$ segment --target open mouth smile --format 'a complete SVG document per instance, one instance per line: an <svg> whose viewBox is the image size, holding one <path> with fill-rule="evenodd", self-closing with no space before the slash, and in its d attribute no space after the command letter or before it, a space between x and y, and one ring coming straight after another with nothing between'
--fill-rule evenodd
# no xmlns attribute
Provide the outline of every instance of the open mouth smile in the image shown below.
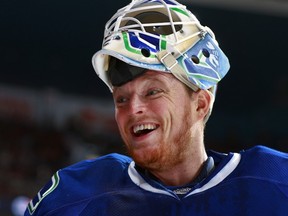
<svg viewBox="0 0 288 216"><path fill-rule="evenodd" d="M137 137L139 137L147 134L157 129L158 127L158 125L152 123L148 123L146 124L140 124L132 127L132 134Z"/></svg>

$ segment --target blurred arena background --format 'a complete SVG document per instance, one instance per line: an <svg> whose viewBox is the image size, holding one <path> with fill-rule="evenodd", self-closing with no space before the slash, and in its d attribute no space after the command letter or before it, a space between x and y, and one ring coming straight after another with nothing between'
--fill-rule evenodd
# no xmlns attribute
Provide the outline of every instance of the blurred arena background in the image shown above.
<svg viewBox="0 0 288 216"><path fill-rule="evenodd" d="M128 0L107 0L103 1L89 0L36 1L2 0L0 4L0 216L21 215L24 207L56 170L81 160L113 152L125 153L114 119L114 111L112 98L108 89L97 77L91 65L91 56L101 47L103 27L107 19L111 17L118 8L127 4ZM287 67L288 55L288 5L287 1L263 0L182 0L203 24L212 28L222 48L230 59L231 65L230 73L220 84L213 113L207 125L205 138L207 147L222 152L236 151L260 144L284 151L288 151L288 135L287 131L288 113L288 71Z"/></svg>

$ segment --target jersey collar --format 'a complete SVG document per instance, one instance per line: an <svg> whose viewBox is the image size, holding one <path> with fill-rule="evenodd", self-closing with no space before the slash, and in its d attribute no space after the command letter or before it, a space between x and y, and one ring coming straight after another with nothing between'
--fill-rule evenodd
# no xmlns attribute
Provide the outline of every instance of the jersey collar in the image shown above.
<svg viewBox="0 0 288 216"><path fill-rule="evenodd" d="M217 185L222 182L225 178L233 172L238 165L241 159L241 155L237 153L231 153L226 155L222 155L221 154L222 158L219 162L219 156L217 159L217 166L206 179L195 185L195 187L183 198L185 198L194 194L202 192L211 188ZM133 160L128 167L128 174L133 183L139 187L147 191L160 194L171 196L179 200L179 197L172 190L158 182L152 179L145 178L137 171L136 166Z"/></svg>

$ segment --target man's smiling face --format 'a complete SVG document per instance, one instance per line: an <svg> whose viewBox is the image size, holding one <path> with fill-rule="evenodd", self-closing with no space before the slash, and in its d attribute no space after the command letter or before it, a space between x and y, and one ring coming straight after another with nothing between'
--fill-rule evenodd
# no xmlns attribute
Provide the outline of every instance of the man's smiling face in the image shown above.
<svg viewBox="0 0 288 216"><path fill-rule="evenodd" d="M187 153L188 148L191 148L193 132L193 126L197 118L192 110L196 108L196 104L192 97L193 93L182 83L175 78L172 74L153 71L147 71L146 73L119 87L114 87L113 96L115 104L115 116L122 137L125 143L129 153L133 158L137 164L145 168L156 169L162 166L171 166L178 163L182 160L182 156Z"/></svg>

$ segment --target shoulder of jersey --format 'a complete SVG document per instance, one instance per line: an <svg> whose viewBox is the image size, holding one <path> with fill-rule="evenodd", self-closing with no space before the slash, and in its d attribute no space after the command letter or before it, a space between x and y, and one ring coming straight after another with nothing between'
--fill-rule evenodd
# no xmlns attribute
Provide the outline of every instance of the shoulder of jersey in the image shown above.
<svg viewBox="0 0 288 216"><path fill-rule="evenodd" d="M105 193L105 189L109 184L109 190L111 190L111 186L117 188L119 184L123 184L127 181L127 177L123 171L128 169L129 164L131 163L132 159L126 156L114 153L94 159L82 161L67 167L56 172L49 181L38 193L35 197L28 205L25 215L44 215L44 213L48 212L52 209L56 209L67 203L77 202L99 193Z"/></svg>
<svg viewBox="0 0 288 216"><path fill-rule="evenodd" d="M253 176L257 178L262 178L268 180L282 182L288 184L288 154L283 152L278 151L267 147L258 145L247 150L241 152L241 162L238 169L242 169L243 173L247 176Z"/></svg>

